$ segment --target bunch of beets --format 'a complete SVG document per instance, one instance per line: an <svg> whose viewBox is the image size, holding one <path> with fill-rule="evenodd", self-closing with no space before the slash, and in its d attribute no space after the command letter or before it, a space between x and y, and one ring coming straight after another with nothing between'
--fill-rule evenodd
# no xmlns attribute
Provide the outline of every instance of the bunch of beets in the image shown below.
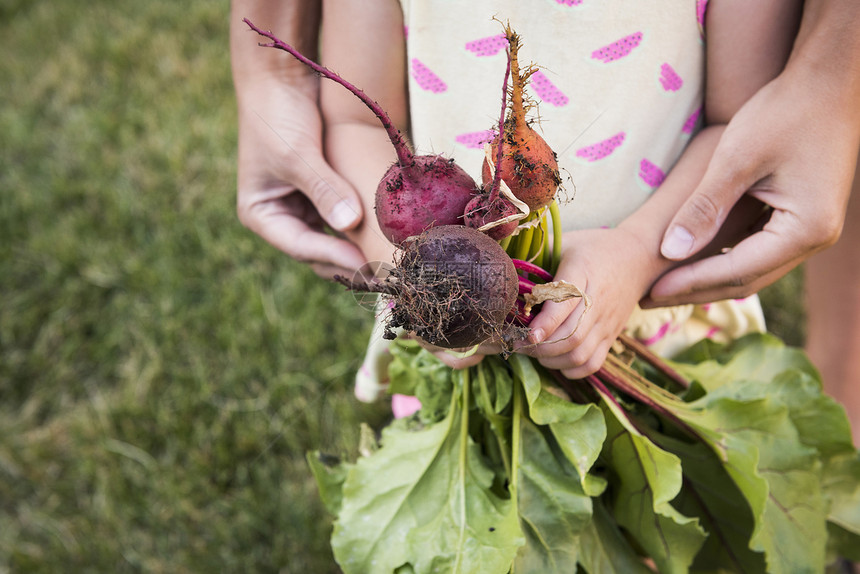
<svg viewBox="0 0 860 574"><path fill-rule="evenodd" d="M365 93L335 73L305 57L294 48L246 20L251 29L272 41L262 45L284 50L323 77L340 84L354 94L379 118L395 149L397 158L379 182L375 197L375 212L382 234L397 247L396 267L381 279L369 282L337 277L340 282L352 289L382 293L394 300L386 324L386 338L395 338L394 328L400 328L442 348L468 348L492 338L508 343L525 335L530 315L523 297L532 293L533 279L544 283L553 277L535 261L548 248L545 214L553 206L554 253L559 254L560 236L555 196L561 182L555 153L525 118L530 106L524 100L524 88L535 67L520 70L517 57L520 37L508 26L504 27L508 45L500 118L495 137L487 147L480 186L453 160L437 155L415 155L383 109ZM523 259L513 259L502 246L525 229L518 242L524 243ZM538 247L527 261L532 242Z"/></svg>

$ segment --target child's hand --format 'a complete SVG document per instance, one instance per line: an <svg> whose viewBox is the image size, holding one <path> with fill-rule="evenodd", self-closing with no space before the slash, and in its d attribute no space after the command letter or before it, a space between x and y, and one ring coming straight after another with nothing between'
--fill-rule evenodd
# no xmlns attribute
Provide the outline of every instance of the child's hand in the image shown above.
<svg viewBox="0 0 860 574"><path fill-rule="evenodd" d="M566 233L564 239L565 248L555 279L574 284L589 295L592 307L584 315L585 303L579 298L560 303L546 302L531 324L533 344L523 346L519 351L537 358L547 368L560 370L568 378L582 378L597 371L603 363L612 344L621 332L637 303L646 292L653 278L653 255L649 255L641 240L629 232L619 228L577 231Z"/></svg>

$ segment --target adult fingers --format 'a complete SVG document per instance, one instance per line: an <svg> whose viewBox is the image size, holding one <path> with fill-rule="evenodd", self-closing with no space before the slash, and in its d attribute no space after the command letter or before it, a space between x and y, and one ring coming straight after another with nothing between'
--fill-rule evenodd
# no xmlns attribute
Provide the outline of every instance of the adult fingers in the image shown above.
<svg viewBox="0 0 860 574"><path fill-rule="evenodd" d="M293 185L304 193L328 225L339 231L351 229L357 226L363 218L363 212L360 199L352 186L332 169L321 154L306 152L301 154L297 152L293 168Z"/></svg>
<svg viewBox="0 0 860 574"><path fill-rule="evenodd" d="M766 175L764 164L755 157L745 151L750 149L747 145L736 146L731 132L728 128L721 138L702 180L669 224L663 238L660 253L669 260L683 260L698 252L714 238L734 205L756 182Z"/></svg>
<svg viewBox="0 0 860 574"><path fill-rule="evenodd" d="M336 267L355 271L367 262L360 249L351 242L320 231L311 227L299 218L276 209L271 209L271 204L259 204L251 208L252 215L246 219L245 224L272 245L298 261Z"/></svg>
<svg viewBox="0 0 860 574"><path fill-rule="evenodd" d="M692 303L701 303L725 299L746 297L779 279L805 259L809 252L790 243L786 238L766 228L744 240L728 252L707 258L678 268L661 277L652 287L648 298L641 303L644 308Z"/></svg>
<svg viewBox="0 0 860 574"><path fill-rule="evenodd" d="M674 276L675 270L662 278L653 286L657 291L655 295L647 297L640 302L640 306L644 309L687 304L700 304L729 299L741 299L749 296L772 284L784 276L803 261L803 259L797 259L772 271L762 274L752 284L740 286L731 285L717 286L712 285L702 286L700 290L686 291L676 293L673 283L683 281L683 277L679 279ZM699 263L705 263L706 259Z"/></svg>

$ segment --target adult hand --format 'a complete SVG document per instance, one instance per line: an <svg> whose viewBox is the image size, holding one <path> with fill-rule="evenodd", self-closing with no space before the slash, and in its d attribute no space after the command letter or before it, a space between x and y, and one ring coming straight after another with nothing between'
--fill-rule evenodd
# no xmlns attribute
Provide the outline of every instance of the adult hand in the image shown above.
<svg viewBox="0 0 860 574"><path fill-rule="evenodd" d="M328 231L339 232L355 228L362 220L362 205L354 189L329 166L322 152L322 122L318 104L319 80L300 63L282 52L258 46L259 38L241 19L247 17L261 26L277 29L306 55L315 57L321 13L319 1L280 3L267 0L234 0L231 4L230 47L232 70L238 105L239 136L237 212L241 222L281 251L300 261L308 263L322 277L329 278L338 273L349 276L365 262L364 254L352 243Z"/></svg>
<svg viewBox="0 0 860 574"><path fill-rule="evenodd" d="M326 232L326 225L338 232L353 228L362 220L361 203L354 189L329 166L322 154L321 139L322 125L316 99L316 87L289 85L277 78L258 85L254 95L245 98L240 114L238 172L238 216L242 223L281 251L300 261L309 263L318 275L329 278L338 273L348 276L365 263L364 255L352 242ZM308 78L307 82L316 83L315 79Z"/></svg>
<svg viewBox="0 0 860 574"><path fill-rule="evenodd" d="M694 255L709 243L723 224L732 207L746 193L773 209L770 218L761 230L744 239L729 251L680 266L666 274L654 284L643 306L650 307L745 297L775 281L812 254L835 243L841 232L858 152L858 119L855 114L842 115L838 112L856 107L856 102L846 103L844 94L828 89L807 90L815 78L804 76L808 67L792 73L788 70L764 87L743 106L729 123L721 138L702 181L668 226L662 245L663 256L672 260L684 260Z"/></svg>

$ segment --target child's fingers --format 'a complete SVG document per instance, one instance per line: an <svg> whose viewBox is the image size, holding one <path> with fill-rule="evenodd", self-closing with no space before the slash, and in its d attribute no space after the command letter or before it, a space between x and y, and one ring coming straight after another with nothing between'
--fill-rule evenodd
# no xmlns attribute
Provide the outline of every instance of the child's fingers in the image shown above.
<svg viewBox="0 0 860 574"><path fill-rule="evenodd" d="M567 354L583 344L588 329L583 327L587 320L583 315L585 307L579 300L558 304L551 304L561 306L569 302L572 312L567 309L549 309L545 308L540 313L552 313L548 320L550 323L560 319L559 325L551 330L547 329L547 334L543 335L541 342L536 342L523 351L534 358L550 357Z"/></svg>
<svg viewBox="0 0 860 574"><path fill-rule="evenodd" d="M568 353L539 359L540 363L547 368L560 371L568 378L582 378L595 372L601 367L606 358L614 338L592 333L580 346Z"/></svg>
<svg viewBox="0 0 860 574"><path fill-rule="evenodd" d="M596 350L603 336L595 327L580 331L579 328L573 335L553 343L549 343L538 346L538 354L533 355L546 367L557 370L570 369L584 364L589 361ZM576 325L562 325L570 332L574 329ZM583 325L580 323L580 330Z"/></svg>
<svg viewBox="0 0 860 574"><path fill-rule="evenodd" d="M562 369L562 374L569 379L576 379L583 378L598 371L605 361L611 347L615 338L604 338L598 345L595 351L592 352L590 358L583 363L570 368Z"/></svg>
<svg viewBox="0 0 860 574"><path fill-rule="evenodd" d="M448 349L430 344L418 337L410 335L408 336L418 341L422 347L429 351L438 359L447 366L456 369L462 369L477 365L482 361L485 356L498 354L502 352L501 347L493 341L482 343L476 352L467 356L462 356L472 349L468 348L458 349Z"/></svg>
<svg viewBox="0 0 860 574"><path fill-rule="evenodd" d="M530 343L540 345L568 337L574 330L563 332L562 326L574 313L578 317L583 311L585 307L581 298L573 298L559 303L548 301L542 304L541 310L535 317L529 325L531 332L529 339ZM584 292L587 292L587 284L583 281L575 284Z"/></svg>

